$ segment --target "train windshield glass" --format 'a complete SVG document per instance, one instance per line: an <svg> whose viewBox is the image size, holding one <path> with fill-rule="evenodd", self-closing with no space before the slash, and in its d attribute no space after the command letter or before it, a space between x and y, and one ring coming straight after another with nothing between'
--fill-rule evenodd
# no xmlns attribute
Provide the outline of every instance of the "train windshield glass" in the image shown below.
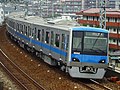
<svg viewBox="0 0 120 90"><path fill-rule="evenodd" d="M73 32L73 39L72 43L73 41L72 48L72 52L75 53L73 52L78 52L86 54L96 54L101 55L99 54L104 55L108 54L107 53L108 41L108 34L107 33L103 33L91 32Z"/></svg>
<svg viewBox="0 0 120 90"><path fill-rule="evenodd" d="M84 35L84 47L83 52L88 52L86 51L94 52L100 54L101 53L102 54L106 54L107 52L108 39L108 35L105 33L90 32L85 32Z"/></svg>

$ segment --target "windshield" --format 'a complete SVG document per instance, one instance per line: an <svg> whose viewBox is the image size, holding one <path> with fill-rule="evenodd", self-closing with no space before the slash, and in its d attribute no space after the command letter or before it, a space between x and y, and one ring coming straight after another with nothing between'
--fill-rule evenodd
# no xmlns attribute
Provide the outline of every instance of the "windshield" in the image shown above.
<svg viewBox="0 0 120 90"><path fill-rule="evenodd" d="M107 42L108 44L107 39L107 34L103 33L87 32L84 34L84 50L82 51L86 51L91 50L95 51L99 53L106 53L107 51Z"/></svg>
<svg viewBox="0 0 120 90"><path fill-rule="evenodd" d="M73 32L73 44L72 48L73 50L71 51L76 52L78 52L86 54L96 54L101 55L99 54L103 55L106 55L107 53L108 39L108 34L107 33L103 33L91 32Z"/></svg>

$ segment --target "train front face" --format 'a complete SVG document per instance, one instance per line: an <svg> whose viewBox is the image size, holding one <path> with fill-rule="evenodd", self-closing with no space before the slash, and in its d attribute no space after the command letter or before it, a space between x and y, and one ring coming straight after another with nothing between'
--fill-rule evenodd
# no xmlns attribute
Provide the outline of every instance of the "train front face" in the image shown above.
<svg viewBox="0 0 120 90"><path fill-rule="evenodd" d="M72 37L72 45L71 54L70 65L69 72L70 76L78 78L88 78L101 79L103 78L106 71L105 72L105 68L109 67L108 66L108 31L106 30L98 29L94 29L94 27L92 31L91 27L89 31L89 28L81 30L73 30L72 35L73 39Z"/></svg>

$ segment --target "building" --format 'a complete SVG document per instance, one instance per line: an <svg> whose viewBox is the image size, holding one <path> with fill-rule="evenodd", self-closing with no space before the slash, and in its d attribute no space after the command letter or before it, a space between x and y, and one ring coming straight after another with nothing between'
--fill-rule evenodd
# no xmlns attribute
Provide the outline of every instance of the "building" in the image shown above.
<svg viewBox="0 0 120 90"><path fill-rule="evenodd" d="M110 34L109 35L110 39L109 37L109 48L110 52L113 52L117 50L120 50L120 10L112 9L107 9L106 14L106 29L109 30ZM99 27L99 12L100 12L99 8L92 8L90 9L85 10L75 13L78 15L82 15L82 18L80 19L78 19L78 21L81 25L86 26Z"/></svg>
<svg viewBox="0 0 120 90"><path fill-rule="evenodd" d="M10 4L9 3L5 5L6 4L1 4L0 2L0 25L2 25L2 23L3 23L5 18L12 12L16 12L23 11L23 9L21 7L17 6L16 7Z"/></svg>
<svg viewBox="0 0 120 90"><path fill-rule="evenodd" d="M93 8L99 8L101 0L84 0L84 9ZM104 0L108 3L106 3L107 8L116 9L120 9L120 0Z"/></svg>
<svg viewBox="0 0 120 90"><path fill-rule="evenodd" d="M4 20L4 13L1 2L0 5L0 26L1 26Z"/></svg>

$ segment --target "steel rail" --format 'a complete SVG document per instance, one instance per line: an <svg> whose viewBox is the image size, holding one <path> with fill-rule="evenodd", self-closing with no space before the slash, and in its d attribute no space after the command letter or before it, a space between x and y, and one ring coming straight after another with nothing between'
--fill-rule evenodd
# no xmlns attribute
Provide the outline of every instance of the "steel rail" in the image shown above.
<svg viewBox="0 0 120 90"><path fill-rule="evenodd" d="M16 68L17 69L23 74L25 75L23 76L29 79L29 80L33 82L35 86L41 90L47 90L45 88L33 79L28 75L21 69L7 56L4 52L4 50L3 52L0 48L0 52L11 62L9 63L12 63ZM5 69L9 74L10 72L10 74L14 79L15 77L15 80L19 83L20 83L21 86L24 87L25 90L28 90L27 87L26 87L21 83L20 82L7 68L8 67L5 67L2 63L2 61L0 64L4 67L2 68L6 68Z"/></svg>
<svg viewBox="0 0 120 90"><path fill-rule="evenodd" d="M106 90L112 90L112 89L104 85L102 85L98 82L92 79L89 80L91 81L102 88L104 88Z"/></svg>

